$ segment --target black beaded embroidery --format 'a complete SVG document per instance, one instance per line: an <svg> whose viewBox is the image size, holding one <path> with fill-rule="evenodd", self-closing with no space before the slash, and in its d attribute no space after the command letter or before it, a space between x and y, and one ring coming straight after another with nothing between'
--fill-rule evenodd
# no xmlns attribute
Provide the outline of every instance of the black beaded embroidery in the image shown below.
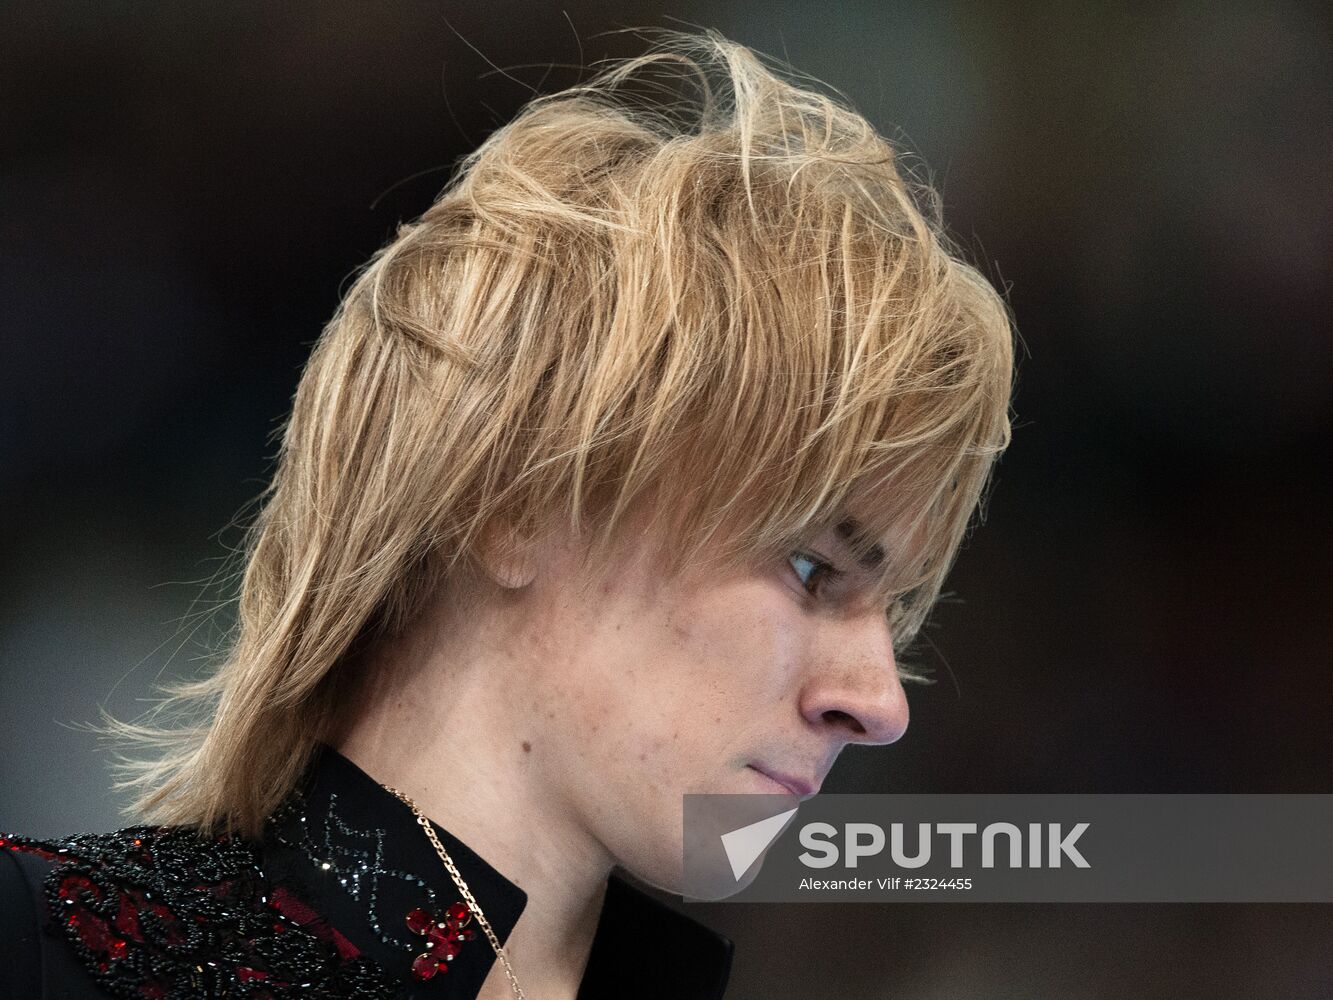
<svg viewBox="0 0 1333 1000"><path fill-rule="evenodd" d="M142 1000L183 1000L200 997L227 997L268 1000L315 996L367 1000L398 997L400 988L378 964L360 955L356 948L289 892L267 881L252 843L223 836L205 840L186 828L133 827L111 833L78 835L51 841L22 837L0 837L0 847L34 854L56 861L43 883L51 918L101 988L112 996Z"/></svg>
<svg viewBox="0 0 1333 1000"><path fill-rule="evenodd" d="M366 905L369 925L383 943L394 948L411 952L421 952L420 938L388 932L402 926L401 918L386 920L381 913L380 898L384 881L400 882L405 891L418 894L401 912L419 907L433 913L440 908L436 894L424 878L412 872L385 866L385 833L383 829L361 830L349 826L337 812L337 793L330 793L325 814L321 817L311 816L304 798L298 790L269 818L274 841L301 851L315 870L329 874L355 900Z"/></svg>

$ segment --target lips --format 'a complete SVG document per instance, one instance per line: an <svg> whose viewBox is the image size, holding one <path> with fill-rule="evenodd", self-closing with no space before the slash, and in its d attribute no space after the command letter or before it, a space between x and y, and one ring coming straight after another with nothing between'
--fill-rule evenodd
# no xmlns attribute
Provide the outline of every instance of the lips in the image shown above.
<svg viewBox="0 0 1333 1000"><path fill-rule="evenodd" d="M750 767L754 770L787 789L791 793L803 801L813 797L818 791L818 787L815 783L757 764L751 764Z"/></svg>

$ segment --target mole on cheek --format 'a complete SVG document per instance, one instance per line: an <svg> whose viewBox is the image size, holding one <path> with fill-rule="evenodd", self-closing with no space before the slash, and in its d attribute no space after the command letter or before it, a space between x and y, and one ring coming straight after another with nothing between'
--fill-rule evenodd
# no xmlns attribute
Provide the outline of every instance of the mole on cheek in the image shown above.
<svg viewBox="0 0 1333 1000"><path fill-rule="evenodd" d="M525 753L530 753L532 748L530 742L526 740L522 742L522 748Z"/></svg>

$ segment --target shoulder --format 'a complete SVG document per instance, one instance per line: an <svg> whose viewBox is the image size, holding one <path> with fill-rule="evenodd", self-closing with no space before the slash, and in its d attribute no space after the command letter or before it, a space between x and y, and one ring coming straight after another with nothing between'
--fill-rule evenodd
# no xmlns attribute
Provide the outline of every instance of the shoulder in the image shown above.
<svg viewBox="0 0 1333 1000"><path fill-rule="evenodd" d="M282 911L283 892L267 883L255 846L241 838L203 837L187 827L141 827L48 840L0 835L4 920L13 922L16 933L41 945L10 961L2 973L29 986L13 995L100 995L135 997L238 995L294 996L301 986L325 996L390 996L378 966L340 953L316 914L305 911L297 919ZM79 991L73 980L97 988Z"/></svg>
<svg viewBox="0 0 1333 1000"><path fill-rule="evenodd" d="M0 835L0 903L6 925L27 946L10 949L1 974L12 996L164 996L190 957L182 946L201 937L185 924L199 909L189 904L184 889L192 883L217 888L241 883L254 856L238 843L206 840L183 828L135 827L109 833L42 839L16 835Z"/></svg>
<svg viewBox="0 0 1333 1000"><path fill-rule="evenodd" d="M23 855L7 850L0 850L0 940L5 941L4 960L0 962L0 998L15 998L40 995L41 974L38 895L41 881L51 864L34 855Z"/></svg>

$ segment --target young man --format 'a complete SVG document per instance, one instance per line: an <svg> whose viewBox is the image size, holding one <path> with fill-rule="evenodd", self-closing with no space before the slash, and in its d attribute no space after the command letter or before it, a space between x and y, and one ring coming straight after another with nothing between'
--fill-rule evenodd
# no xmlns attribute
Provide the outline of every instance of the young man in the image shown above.
<svg viewBox="0 0 1333 1000"><path fill-rule="evenodd" d="M655 901L612 869L670 891L681 881L681 797L689 791L813 795L846 743L893 743L908 725L900 656L924 623L1009 433L1013 327L1002 298L949 244L933 192L900 172L894 149L856 112L776 75L745 48L717 36L668 33L644 56L609 66L588 85L534 100L469 156L435 204L368 262L321 336L300 382L275 475L247 547L237 630L220 670L171 699L195 724L119 727L143 748L131 778L146 827L50 842L8 837L0 871L9 953L2 966L15 995L458 997L721 997L729 974L731 942ZM632 83L665 75L697 91L672 103L635 101Z"/></svg>

